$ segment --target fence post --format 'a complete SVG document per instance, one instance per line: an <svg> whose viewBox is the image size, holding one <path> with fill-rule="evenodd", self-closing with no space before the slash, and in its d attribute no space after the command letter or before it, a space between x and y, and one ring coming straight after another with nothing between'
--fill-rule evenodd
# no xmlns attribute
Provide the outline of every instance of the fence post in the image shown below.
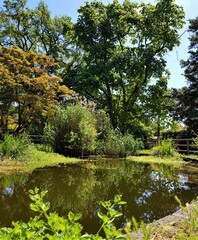
<svg viewBox="0 0 198 240"><path fill-rule="evenodd" d="M189 140L187 140L187 155L189 155Z"/></svg>

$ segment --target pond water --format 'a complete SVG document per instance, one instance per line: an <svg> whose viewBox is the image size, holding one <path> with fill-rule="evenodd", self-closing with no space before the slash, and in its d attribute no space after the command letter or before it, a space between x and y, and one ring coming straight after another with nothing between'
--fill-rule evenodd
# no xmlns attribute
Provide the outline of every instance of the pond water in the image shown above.
<svg viewBox="0 0 198 240"><path fill-rule="evenodd" d="M122 200L127 201L127 205L123 205L120 209L124 215L115 223L121 227L125 222L134 215L138 221L142 219L147 223L165 216L173 212L178 209L178 204L174 198L175 194L184 203L188 202L197 197L198 189L198 182L191 179L189 175L183 169L174 169L170 166L142 164L123 160L110 160L102 160L85 162L63 167L57 167L41 169L35 171L31 174L17 174L0 178L0 227L7 226L11 226L11 222L19 220L27 221L33 214L29 207L30 201L28 195L28 190L37 187L43 190L48 190L45 200L51 202L51 211L56 211L62 216L66 216L69 210L75 213L82 213L83 215L80 222L83 224L85 232L93 233L97 232L101 223L97 215L97 211L103 210L98 201L103 201L113 199L116 194L122 194Z"/></svg>

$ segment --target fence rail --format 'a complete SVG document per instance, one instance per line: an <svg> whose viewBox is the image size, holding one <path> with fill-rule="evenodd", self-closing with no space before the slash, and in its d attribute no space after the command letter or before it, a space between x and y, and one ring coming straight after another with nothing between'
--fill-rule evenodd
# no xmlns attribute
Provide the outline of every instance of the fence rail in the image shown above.
<svg viewBox="0 0 198 240"><path fill-rule="evenodd" d="M192 154L197 154L198 156L198 147L196 146L194 141L193 138L186 138L184 139L171 139L176 150L177 151L182 153L186 153L188 155L194 153ZM151 143L151 146L153 142L153 145L157 145L158 141L157 139L152 139L150 143ZM163 140L165 141L169 141L168 138L167 140Z"/></svg>
<svg viewBox="0 0 198 240"><path fill-rule="evenodd" d="M30 140L35 143L42 143L43 136L41 135L29 135Z"/></svg>

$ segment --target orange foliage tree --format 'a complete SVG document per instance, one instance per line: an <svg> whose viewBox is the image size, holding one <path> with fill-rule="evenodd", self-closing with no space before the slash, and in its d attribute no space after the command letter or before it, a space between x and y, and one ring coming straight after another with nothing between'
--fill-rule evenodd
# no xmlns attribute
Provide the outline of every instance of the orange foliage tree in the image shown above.
<svg viewBox="0 0 198 240"><path fill-rule="evenodd" d="M8 48L0 47L0 130L1 134L7 132L15 133L20 132L27 128L35 119L45 119L55 107L57 107L59 102L63 97L72 95L72 91L64 85L61 85L62 79L52 74L58 65L53 59L45 55L39 54L32 51L26 52L16 47Z"/></svg>

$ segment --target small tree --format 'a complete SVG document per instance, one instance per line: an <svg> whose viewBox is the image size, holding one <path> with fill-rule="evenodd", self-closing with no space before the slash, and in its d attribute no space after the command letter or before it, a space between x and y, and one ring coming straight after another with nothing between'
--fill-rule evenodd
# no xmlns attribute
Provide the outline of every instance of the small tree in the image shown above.
<svg viewBox="0 0 198 240"><path fill-rule="evenodd" d="M52 70L58 66L53 59L45 55L37 54L31 51L29 52L25 52L15 47L11 48L0 47L0 127L2 133L8 132L19 132L27 128L36 118L36 120L45 118L57 105L59 100L64 96L70 95L71 91L65 86L61 86L62 79L51 74Z"/></svg>

